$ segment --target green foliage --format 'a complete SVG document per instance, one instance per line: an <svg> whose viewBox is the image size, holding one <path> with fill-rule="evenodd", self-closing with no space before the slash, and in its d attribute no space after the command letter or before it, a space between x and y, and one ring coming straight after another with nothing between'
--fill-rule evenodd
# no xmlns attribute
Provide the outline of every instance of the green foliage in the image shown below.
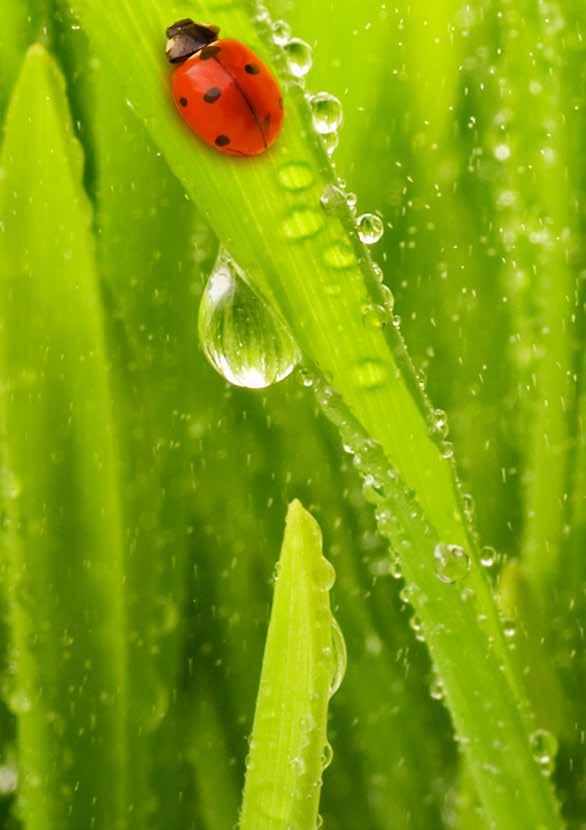
<svg viewBox="0 0 586 830"><path fill-rule="evenodd" d="M349 643L348 675L331 706L327 731L336 757L325 778L320 808L327 830L448 827L559 828L558 801L569 826L579 828L584 812L583 684L584 571L583 166L584 12L580 4L522 0L436 3L273 0L268 7L315 49L309 88L335 93L345 109L334 166L312 124L310 106L253 0L187 2L7 0L0 11L0 337L3 504L2 697L0 712L0 828L225 829L236 823L245 775L246 737L253 732L242 827L261 827L271 789L268 826L315 827L330 663L323 655L330 619L328 594L311 592L307 564L320 556L314 521L294 500L300 498L319 522L338 576L330 601ZM164 27L186 15L210 20L249 44L276 69L283 88L286 117L284 131L270 153L246 162L211 152L194 138L174 113L164 52ZM264 392L228 388L207 366L197 344L197 307L220 244L236 259L255 295L285 321L303 354L303 385L292 379ZM345 190L356 191L360 210L380 210L387 229L375 252L400 315L359 237ZM287 505L293 501L267 635L272 573ZM318 725L310 743L298 751L300 723L309 706ZM305 778L286 761L304 755ZM18 804L12 799L16 755Z"/></svg>

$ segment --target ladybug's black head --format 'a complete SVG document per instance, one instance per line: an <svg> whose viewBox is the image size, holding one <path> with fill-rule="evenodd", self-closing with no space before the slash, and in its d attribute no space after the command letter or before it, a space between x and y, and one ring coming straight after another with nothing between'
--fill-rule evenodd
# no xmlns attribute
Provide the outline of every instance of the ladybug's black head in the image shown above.
<svg viewBox="0 0 586 830"><path fill-rule="evenodd" d="M197 23L190 19L184 19L175 23L166 30L168 40L166 50L167 57L170 63L181 63L217 39L220 30L217 26Z"/></svg>

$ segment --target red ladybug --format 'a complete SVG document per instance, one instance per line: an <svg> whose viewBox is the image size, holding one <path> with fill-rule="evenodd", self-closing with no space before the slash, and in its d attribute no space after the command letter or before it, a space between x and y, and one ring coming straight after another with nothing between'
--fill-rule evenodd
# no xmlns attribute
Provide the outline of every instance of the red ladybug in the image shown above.
<svg viewBox="0 0 586 830"><path fill-rule="evenodd" d="M184 19L167 28L168 41L166 53L170 62L178 65L173 74L172 93L179 113L195 133L208 144L219 151L237 156L255 156L267 150L277 138L281 128L284 114L282 96L274 75L252 50L239 41L230 39L218 39L219 28Z"/></svg>

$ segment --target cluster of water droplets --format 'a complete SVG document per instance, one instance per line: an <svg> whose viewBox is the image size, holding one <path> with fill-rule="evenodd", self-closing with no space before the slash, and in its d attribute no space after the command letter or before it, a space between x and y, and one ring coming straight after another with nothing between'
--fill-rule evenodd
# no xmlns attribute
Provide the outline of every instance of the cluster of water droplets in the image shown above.
<svg viewBox="0 0 586 830"><path fill-rule="evenodd" d="M198 327L201 345L208 360L217 372L233 385L250 388L263 388L279 382L289 375L295 367L299 358L298 350L286 326L272 309L254 293L246 281L243 272L226 251L221 249L202 295L199 312Z"/></svg>

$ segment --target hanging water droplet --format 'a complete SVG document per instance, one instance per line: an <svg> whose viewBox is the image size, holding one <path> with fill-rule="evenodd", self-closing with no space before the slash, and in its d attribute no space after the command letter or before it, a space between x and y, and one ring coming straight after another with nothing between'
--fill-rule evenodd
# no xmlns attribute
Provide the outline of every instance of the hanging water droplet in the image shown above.
<svg viewBox="0 0 586 830"><path fill-rule="evenodd" d="M363 320L367 328L380 329L387 325L388 321L388 313L384 306L373 304L368 304L362 307L362 311Z"/></svg>
<svg viewBox="0 0 586 830"><path fill-rule="evenodd" d="M337 132L343 120L343 115L342 106L339 100L332 95L326 92L321 92L314 95L310 98L310 103L314 128L321 135Z"/></svg>
<svg viewBox="0 0 586 830"><path fill-rule="evenodd" d="M470 558L463 548L458 545L439 543L434 550L434 557L436 560L436 574L440 580L446 584L452 584L462 580L468 573L470 569Z"/></svg>
<svg viewBox="0 0 586 830"><path fill-rule="evenodd" d="M198 324L200 341L206 357L219 374L234 385L249 388L264 388L280 381L289 375L298 361L298 353L295 344L286 328L270 307L257 297L245 281L242 271L225 251L220 252L201 298Z"/></svg>
<svg viewBox="0 0 586 830"><path fill-rule="evenodd" d="M284 237L292 241L298 241L309 238L317 234L323 226L324 222L324 218L322 214L311 208L300 207L293 210L286 216L282 223L281 228Z"/></svg>
<svg viewBox="0 0 586 830"><path fill-rule="evenodd" d="M299 191L304 190L310 187L314 180L314 174L310 166L304 162L288 162L280 167L277 172L277 177L280 184L286 189L292 191Z"/></svg>
<svg viewBox="0 0 586 830"><path fill-rule="evenodd" d="M333 672L330 684L330 696L333 696L339 689L346 671L347 661L347 652L344 637L337 621L333 617L331 633L333 662Z"/></svg>
<svg viewBox="0 0 586 830"><path fill-rule="evenodd" d="M557 751L557 741L555 736L547 730L543 729L537 729L532 734L530 738L530 743L533 756L543 773L548 776L552 774L555 764L555 758Z"/></svg>
<svg viewBox="0 0 586 830"><path fill-rule="evenodd" d="M328 768L332 762L334 754L331 744L327 741L322 751L321 762L322 771Z"/></svg>
<svg viewBox="0 0 586 830"><path fill-rule="evenodd" d="M282 20L276 20L272 26L272 31L273 39L276 44L281 46L285 45L290 38L290 28L288 23Z"/></svg>
<svg viewBox="0 0 586 830"><path fill-rule="evenodd" d="M297 78L304 78L312 67L312 49L306 42L298 38L291 38L284 46L288 67L291 74Z"/></svg>
<svg viewBox="0 0 586 830"><path fill-rule="evenodd" d="M497 556L496 552L494 548L489 546L484 546L481 551L480 557L480 561L483 566L487 568L491 567L495 564Z"/></svg>
<svg viewBox="0 0 586 830"><path fill-rule="evenodd" d="M359 217L357 221L357 226L359 237L364 244L371 245L376 243L382 238L384 231L384 225L382 219L375 214L367 213Z"/></svg>
<svg viewBox="0 0 586 830"><path fill-rule="evenodd" d="M332 133L323 134L321 137L323 143L328 154L329 155L333 155L338 146L339 142L339 134L336 132L330 132Z"/></svg>

